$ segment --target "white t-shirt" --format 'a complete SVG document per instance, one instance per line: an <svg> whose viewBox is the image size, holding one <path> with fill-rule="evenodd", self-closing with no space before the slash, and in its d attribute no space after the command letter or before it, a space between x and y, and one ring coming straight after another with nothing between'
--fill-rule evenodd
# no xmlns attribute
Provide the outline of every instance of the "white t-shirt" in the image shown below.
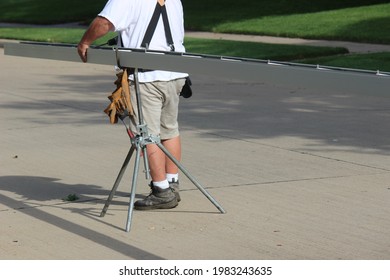
<svg viewBox="0 0 390 280"><path fill-rule="evenodd" d="M114 25L115 31L120 33L124 48L141 48L141 44L147 28L156 6L157 0L109 0L104 8L99 14L99 16L106 18ZM166 0L166 8L174 45L177 52L186 52L183 44L184 36L184 29L183 8L180 0ZM188 76L188 74L175 72L156 70L139 74L139 82L167 81ZM171 51L167 44L161 15L149 46L149 50Z"/></svg>

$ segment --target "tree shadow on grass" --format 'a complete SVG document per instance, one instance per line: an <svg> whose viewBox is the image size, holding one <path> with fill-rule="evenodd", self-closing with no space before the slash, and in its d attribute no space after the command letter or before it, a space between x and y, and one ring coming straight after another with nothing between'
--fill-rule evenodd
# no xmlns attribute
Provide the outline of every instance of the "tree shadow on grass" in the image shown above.
<svg viewBox="0 0 390 280"><path fill-rule="evenodd" d="M384 17L366 20L362 20L357 23L341 28L335 32L335 39L339 39L364 43L365 42L369 43L388 44L390 41L390 32L387 31L390 30L390 15L386 17ZM362 38L361 34L365 34L365 38Z"/></svg>

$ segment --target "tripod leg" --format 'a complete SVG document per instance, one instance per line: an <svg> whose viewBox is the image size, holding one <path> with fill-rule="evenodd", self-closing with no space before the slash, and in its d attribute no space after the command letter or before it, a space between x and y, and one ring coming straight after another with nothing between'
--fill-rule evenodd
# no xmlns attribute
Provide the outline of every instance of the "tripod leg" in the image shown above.
<svg viewBox="0 0 390 280"><path fill-rule="evenodd" d="M184 167L178 160L174 158L164 146L159 142L155 143L168 157L187 177L205 196L209 199L220 212L224 214L226 212L218 202L202 187L199 183Z"/></svg>
<svg viewBox="0 0 390 280"><path fill-rule="evenodd" d="M132 184L130 196L130 201L128 211L128 215L126 227L126 232L129 232L131 227L133 210L134 206L135 195L136 189L137 179L139 168L140 156L141 152L141 148L139 147L137 147L136 151L136 155L134 167L134 171L132 180Z"/></svg>
<svg viewBox="0 0 390 280"><path fill-rule="evenodd" d="M150 174L149 163L147 153L146 144L142 149L142 150L144 157L144 163L145 177L147 180L150 179Z"/></svg>
<svg viewBox="0 0 390 280"><path fill-rule="evenodd" d="M134 145L132 145L121 168L113 187L108 197L100 215L100 217L104 217L113 198L126 169L133 153L135 149Z"/></svg>

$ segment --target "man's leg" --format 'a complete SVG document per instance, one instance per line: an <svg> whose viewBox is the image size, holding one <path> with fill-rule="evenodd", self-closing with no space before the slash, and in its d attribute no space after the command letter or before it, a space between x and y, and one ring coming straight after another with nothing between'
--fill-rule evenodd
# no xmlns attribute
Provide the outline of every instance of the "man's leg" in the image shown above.
<svg viewBox="0 0 390 280"><path fill-rule="evenodd" d="M151 178L152 176L152 181L156 182L160 182L165 180L166 178L166 172L165 168L166 162L166 157L165 155L157 145L153 144L149 144L145 147L147 147L147 152Z"/></svg>
<svg viewBox="0 0 390 280"><path fill-rule="evenodd" d="M167 156L166 158L165 164L166 176L167 180L169 184L169 186L173 191L175 195L178 202L181 202L181 198L179 192L180 190L178 176L178 168ZM164 146L176 160L180 162L181 158L181 141L180 136L178 136L167 140L163 140L162 143Z"/></svg>
<svg viewBox="0 0 390 280"><path fill-rule="evenodd" d="M142 84L145 94L141 96L143 103L143 111L149 113L144 115L144 121L148 124L149 132L155 135L160 134L162 144L172 156L179 160L181 159L181 148L177 120L179 96L179 84L176 80L169 82L159 82ZM149 144L146 146L149 163L150 173L152 180L152 192L148 197L135 203L135 209L143 210L176 207L180 198L177 192L173 192L178 189L178 184L177 180L178 172L178 168L165 154L156 144ZM176 187L172 185L172 181L169 183L167 179L167 174L171 177L176 177ZM161 106L161 100L164 100L164 106Z"/></svg>
<svg viewBox="0 0 390 280"><path fill-rule="evenodd" d="M153 144L148 144L147 149L149 164L152 180L156 182L158 181L162 181L166 179L166 174L174 174L178 173L178 168L161 150L157 145ZM180 136L170 139L162 140L162 144L168 151L173 157L179 161L181 160L181 145Z"/></svg>
<svg viewBox="0 0 390 280"><path fill-rule="evenodd" d="M149 144L146 146L150 172L152 179L151 188L151 192L145 199L139 200L134 203L134 208L138 210L166 209L175 208L178 204L178 202L175 194L169 184L166 178L166 173L165 169L166 157L164 152L155 144Z"/></svg>
<svg viewBox="0 0 390 280"><path fill-rule="evenodd" d="M162 209L166 209L176 207L178 203L178 196L171 187L166 177L167 171L177 173L178 169L176 166L155 143L146 145L150 171L152 179L152 186L151 184L152 191L150 195L144 199L134 202L135 209L141 210ZM180 137L175 137L175 138L163 141L164 147L176 158L181 156Z"/></svg>
<svg viewBox="0 0 390 280"><path fill-rule="evenodd" d="M181 143L180 136L176 136L178 137L170 138L172 139L162 140L162 142L163 146L167 149L174 158L179 161L181 160ZM178 172L178 167L167 157L166 156L165 165L165 170L167 174L177 174Z"/></svg>
<svg viewBox="0 0 390 280"><path fill-rule="evenodd" d="M173 174L178 173L178 168L164 153L157 145L153 144L147 144L147 151L150 169L152 180L156 182L158 181L162 181L166 179L166 173ZM170 139L161 141L163 145L173 157L179 161L181 160L181 145L180 136Z"/></svg>

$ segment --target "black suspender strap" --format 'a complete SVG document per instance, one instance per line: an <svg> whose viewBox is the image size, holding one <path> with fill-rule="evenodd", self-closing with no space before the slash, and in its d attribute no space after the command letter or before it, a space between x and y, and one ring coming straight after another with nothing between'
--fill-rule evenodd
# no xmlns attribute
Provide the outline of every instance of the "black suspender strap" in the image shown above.
<svg viewBox="0 0 390 280"><path fill-rule="evenodd" d="M148 48L152 38L159 19L161 12L161 7L159 3L160 2L157 2L153 15L150 21L145 34L143 40L141 44L141 47Z"/></svg>
<svg viewBox="0 0 390 280"><path fill-rule="evenodd" d="M161 8L162 16L164 27L166 38L168 46L170 46L172 52L173 51L175 50L170 27L168 17L166 8L165 3Z"/></svg>
<svg viewBox="0 0 390 280"><path fill-rule="evenodd" d="M171 51L175 50L171 32L168 19L167 13L165 5L165 0L161 1L161 0L159 2L158 0L153 14L146 31L145 35L141 44L141 47L148 49L159 19L161 14L162 16L163 22L166 40L169 47L170 47Z"/></svg>

